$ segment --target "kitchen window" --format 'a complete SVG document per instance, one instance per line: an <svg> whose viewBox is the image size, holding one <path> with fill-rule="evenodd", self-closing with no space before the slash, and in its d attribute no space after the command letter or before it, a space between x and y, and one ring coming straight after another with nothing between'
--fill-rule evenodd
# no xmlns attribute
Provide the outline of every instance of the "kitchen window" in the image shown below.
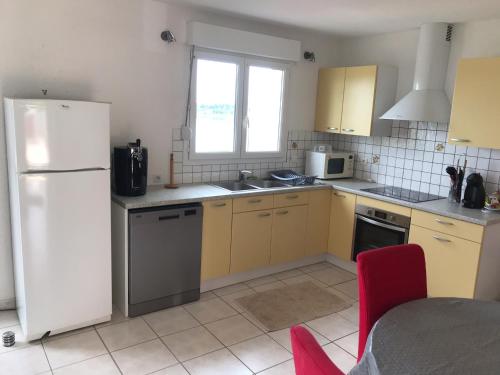
<svg viewBox="0 0 500 375"><path fill-rule="evenodd" d="M284 119L285 92L287 73L287 65L278 62L235 55L196 50L194 58L190 117L191 137L189 159L209 159L280 158L284 157L283 127Z"/></svg>

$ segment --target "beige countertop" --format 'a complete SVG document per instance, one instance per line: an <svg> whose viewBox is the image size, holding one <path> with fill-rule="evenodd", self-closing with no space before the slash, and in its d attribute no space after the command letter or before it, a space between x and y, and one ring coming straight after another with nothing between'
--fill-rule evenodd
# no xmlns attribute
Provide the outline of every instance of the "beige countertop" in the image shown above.
<svg viewBox="0 0 500 375"><path fill-rule="evenodd" d="M378 195L360 190L383 185L355 179L338 179L340 180L322 181L320 185L249 190L232 192L222 188L207 184L191 184L181 185L176 189L166 189L161 186L150 186L145 196L128 197L112 194L112 200L124 208L129 209L147 208L160 206L198 202L207 200L271 194L291 191L321 189L335 189L392 203L473 223L486 226L500 222L500 213L492 212L484 212L480 210L463 208L460 204L448 202L446 198L429 202L413 203Z"/></svg>

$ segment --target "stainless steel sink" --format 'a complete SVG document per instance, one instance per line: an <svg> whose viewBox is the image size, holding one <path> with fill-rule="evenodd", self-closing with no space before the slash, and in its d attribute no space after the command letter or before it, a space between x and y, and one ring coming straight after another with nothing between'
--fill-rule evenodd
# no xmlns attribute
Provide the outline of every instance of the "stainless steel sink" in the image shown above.
<svg viewBox="0 0 500 375"><path fill-rule="evenodd" d="M237 191L259 189L277 188L284 187L289 187L289 185L283 183L278 181L270 180L261 180L255 179L257 180L248 180L240 182L241 181L225 181L211 184L231 191Z"/></svg>
<svg viewBox="0 0 500 375"><path fill-rule="evenodd" d="M250 185L244 182L232 181L225 181L223 182L215 183L212 185L219 187L232 191L236 191L249 190L257 189L257 187L253 186Z"/></svg>
<svg viewBox="0 0 500 375"><path fill-rule="evenodd" d="M290 186L286 184L278 181L272 180L247 180L246 183L251 186L253 186L259 188L273 188L288 187Z"/></svg>

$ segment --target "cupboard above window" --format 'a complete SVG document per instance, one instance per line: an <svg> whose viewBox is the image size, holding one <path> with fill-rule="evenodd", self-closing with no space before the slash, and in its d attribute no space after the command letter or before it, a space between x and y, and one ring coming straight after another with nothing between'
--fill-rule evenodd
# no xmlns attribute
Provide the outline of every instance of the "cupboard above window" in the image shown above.
<svg viewBox="0 0 500 375"><path fill-rule="evenodd" d="M368 66L326 68L320 69L318 78L315 127L315 131L364 136L390 136L391 132L392 120L383 120L378 118L394 104L397 86L397 67L370 65Z"/></svg>

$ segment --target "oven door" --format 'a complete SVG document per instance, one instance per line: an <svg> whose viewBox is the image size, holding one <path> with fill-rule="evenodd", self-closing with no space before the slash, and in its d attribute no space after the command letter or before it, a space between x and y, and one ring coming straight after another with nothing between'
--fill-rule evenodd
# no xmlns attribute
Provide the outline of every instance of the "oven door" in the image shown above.
<svg viewBox="0 0 500 375"><path fill-rule="evenodd" d="M357 214L356 216L355 233L352 255L352 260L356 261L357 256L360 252L383 247L402 244L406 244L408 240L409 229L399 226L392 225Z"/></svg>

